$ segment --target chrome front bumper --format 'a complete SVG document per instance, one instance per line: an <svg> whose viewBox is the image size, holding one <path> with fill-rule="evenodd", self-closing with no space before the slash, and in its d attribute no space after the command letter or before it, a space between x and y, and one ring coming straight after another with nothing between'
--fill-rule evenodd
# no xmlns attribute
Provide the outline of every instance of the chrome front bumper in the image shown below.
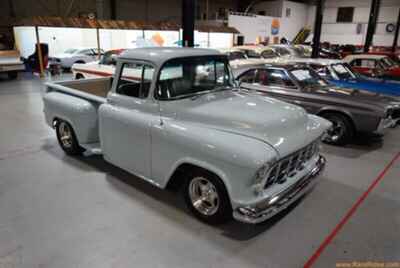
<svg viewBox="0 0 400 268"><path fill-rule="evenodd" d="M247 223L256 224L265 221L286 208L291 204L302 196L307 192L319 181L320 175L323 172L326 162L325 158L320 155L315 166L311 171L298 181L286 189L278 193L271 196L263 201L253 205L244 207L239 207L233 212L233 216L236 220Z"/></svg>
<svg viewBox="0 0 400 268"><path fill-rule="evenodd" d="M382 119L379 124L377 129L375 132L375 133L380 134L384 134L386 129L391 128L393 128L400 124L400 118L394 119L391 118L391 117L387 117L389 118Z"/></svg>

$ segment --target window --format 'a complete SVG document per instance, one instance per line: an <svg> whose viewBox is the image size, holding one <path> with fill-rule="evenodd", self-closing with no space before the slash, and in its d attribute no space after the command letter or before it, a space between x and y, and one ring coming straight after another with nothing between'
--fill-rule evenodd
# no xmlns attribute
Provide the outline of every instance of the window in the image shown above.
<svg viewBox="0 0 400 268"><path fill-rule="evenodd" d="M352 79L356 78L356 76L351 70L350 66L348 66L345 64L337 63L339 64L335 64L331 65L331 67L333 71L333 76L338 78L339 79Z"/></svg>
<svg viewBox="0 0 400 268"><path fill-rule="evenodd" d="M353 66L367 68L375 68L376 66L376 60L372 59L356 59L351 62L352 67Z"/></svg>
<svg viewBox="0 0 400 268"><path fill-rule="evenodd" d="M121 52L117 51L108 51L103 55L101 59L100 64L109 65L116 65L116 58L119 54Z"/></svg>
<svg viewBox="0 0 400 268"><path fill-rule="evenodd" d="M156 97L163 100L168 100L184 98L206 93L212 91L230 89L233 87L233 82L230 74L231 74L227 60L224 58L204 57L191 58L180 58L171 60L166 63L161 70L159 79L157 85Z"/></svg>
<svg viewBox="0 0 400 268"><path fill-rule="evenodd" d="M240 51L232 51L231 53L230 51L228 57L230 61L233 60L242 59L246 59L246 57L245 53L244 53Z"/></svg>
<svg viewBox="0 0 400 268"><path fill-rule="evenodd" d="M291 55L290 51L288 49L281 47L275 47L276 51L278 52L280 56Z"/></svg>
<svg viewBox="0 0 400 268"><path fill-rule="evenodd" d="M247 50L243 50L249 59L250 58L261 58L260 54L255 51L254 51L250 49L245 49Z"/></svg>
<svg viewBox="0 0 400 268"><path fill-rule="evenodd" d="M139 98L143 99L147 97L149 92L154 71L154 67L140 63L124 63L122 67L121 74L116 91L119 94L131 97Z"/></svg>
<svg viewBox="0 0 400 268"><path fill-rule="evenodd" d="M238 80L241 82L246 83L253 83L255 79L255 75L256 71L253 69L251 70L249 70L244 73L245 74L240 75Z"/></svg>
<svg viewBox="0 0 400 268"><path fill-rule="evenodd" d="M331 79L334 77L332 77L330 72L327 66L316 64L311 64L310 66L317 74L326 79Z"/></svg>
<svg viewBox="0 0 400 268"><path fill-rule="evenodd" d="M290 69L290 73L301 87L306 88L314 88L318 89L322 86L327 86L328 84L324 79L319 76L316 72L309 68L295 68L291 70Z"/></svg>
<svg viewBox="0 0 400 268"><path fill-rule="evenodd" d="M271 49L267 49L261 52L262 59L263 58L265 58L266 59L278 57L278 55Z"/></svg>
<svg viewBox="0 0 400 268"><path fill-rule="evenodd" d="M353 22L354 8L355 7L339 7L338 9L337 18L336 22Z"/></svg>
<svg viewBox="0 0 400 268"><path fill-rule="evenodd" d="M288 87L295 88L295 85L283 70L275 69L258 69L256 76L255 82L261 85L268 86L275 86Z"/></svg>
<svg viewBox="0 0 400 268"><path fill-rule="evenodd" d="M80 51L79 50L79 54L88 55L94 55L94 54L93 50L89 49L84 49Z"/></svg>

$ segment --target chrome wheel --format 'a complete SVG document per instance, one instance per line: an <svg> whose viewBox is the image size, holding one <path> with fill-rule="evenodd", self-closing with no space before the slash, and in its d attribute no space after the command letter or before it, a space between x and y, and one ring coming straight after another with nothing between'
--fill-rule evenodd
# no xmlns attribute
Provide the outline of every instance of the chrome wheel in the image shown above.
<svg viewBox="0 0 400 268"><path fill-rule="evenodd" d="M220 201L218 193L215 186L211 182L205 178L201 177L196 177L190 181L188 190L190 199L193 206L197 211L204 215L209 216L214 214L218 211Z"/></svg>
<svg viewBox="0 0 400 268"><path fill-rule="evenodd" d="M344 135L346 130L346 127L344 123L339 121L331 121L332 125L332 127L327 131L327 135L324 138L325 141L334 143L341 139Z"/></svg>
<svg viewBox="0 0 400 268"><path fill-rule="evenodd" d="M71 148L73 143L73 136L72 131L69 126L66 122L61 122L59 126L60 140L62 144L65 148Z"/></svg>

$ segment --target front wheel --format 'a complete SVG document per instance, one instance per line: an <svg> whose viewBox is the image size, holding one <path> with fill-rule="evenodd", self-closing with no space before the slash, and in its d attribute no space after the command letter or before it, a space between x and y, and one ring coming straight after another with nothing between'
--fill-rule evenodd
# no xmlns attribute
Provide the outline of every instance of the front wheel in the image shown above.
<svg viewBox="0 0 400 268"><path fill-rule="evenodd" d="M209 224L220 224L229 221L232 217L232 209L227 191L222 181L215 175L204 170L197 169L190 173L188 180L185 182L184 193L185 200L188 207L197 218Z"/></svg>
<svg viewBox="0 0 400 268"><path fill-rule="evenodd" d="M351 122L347 117L341 114L335 113L327 113L325 114L321 115L332 123L332 127L328 130L323 140L326 143L334 145L346 145L351 141L354 136L355 132Z"/></svg>
<svg viewBox="0 0 400 268"><path fill-rule="evenodd" d="M83 151L82 146L81 148L79 144L73 129L71 125L68 122L60 120L56 125L56 132L58 141L60 146L64 151L66 153L69 155L80 155Z"/></svg>

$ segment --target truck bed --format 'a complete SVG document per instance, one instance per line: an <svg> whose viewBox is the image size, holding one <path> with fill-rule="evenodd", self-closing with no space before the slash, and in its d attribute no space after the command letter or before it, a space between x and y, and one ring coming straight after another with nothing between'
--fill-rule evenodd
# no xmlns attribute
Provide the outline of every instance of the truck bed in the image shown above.
<svg viewBox="0 0 400 268"><path fill-rule="evenodd" d="M56 91L79 97L92 101L99 102L103 103L106 102L106 97L111 88L112 82L112 76L107 78L100 78L90 79L76 80L56 82L52 82L46 83L46 92L51 92Z"/></svg>

